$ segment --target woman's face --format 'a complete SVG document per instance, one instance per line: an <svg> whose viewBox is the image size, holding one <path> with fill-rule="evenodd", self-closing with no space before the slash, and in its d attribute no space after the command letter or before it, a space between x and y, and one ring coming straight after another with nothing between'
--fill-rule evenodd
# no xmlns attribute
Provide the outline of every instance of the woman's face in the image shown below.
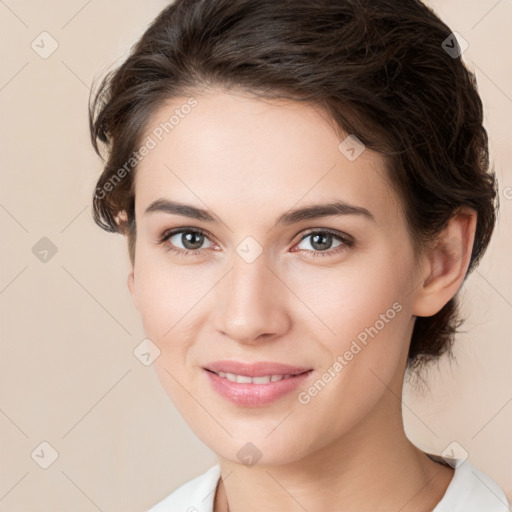
<svg viewBox="0 0 512 512"><path fill-rule="evenodd" d="M418 279L413 263L413 252L396 194L387 182L382 157L349 138L343 143L320 110L295 102L264 101L218 90L195 96L196 103L177 97L155 114L143 138L149 149L138 167L135 180L137 233L134 270L129 279L130 290L143 322L146 335L161 351L153 364L168 395L196 435L219 456L240 463L248 453L262 464L283 464L299 460L372 424L376 431L392 409L397 414L413 320L412 296ZM282 363L312 371L285 384L232 383L204 369L219 361ZM335 203L345 203L327 215L291 215L296 210ZM219 392L217 386L230 388L229 397ZM170 202L189 206L177 211ZM205 210L209 215L194 215L195 209Z"/></svg>

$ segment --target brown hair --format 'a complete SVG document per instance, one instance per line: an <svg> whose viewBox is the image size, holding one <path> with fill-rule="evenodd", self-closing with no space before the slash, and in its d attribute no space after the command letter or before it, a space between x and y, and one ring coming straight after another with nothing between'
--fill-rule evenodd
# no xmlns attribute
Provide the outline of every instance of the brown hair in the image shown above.
<svg viewBox="0 0 512 512"><path fill-rule="evenodd" d="M489 167L487 132L483 126L483 110L474 75L461 61L459 45L448 27L428 8L417 0L176 0L156 17L122 64L105 76L88 108L92 143L100 157L99 141L107 147L108 155L93 198L94 220L105 230L127 234L132 263L135 256L134 172L142 137L153 114L170 98L189 95L209 87L235 88L268 99L286 98L320 106L343 132L356 135L366 146L384 155L390 179L400 197L410 236L415 248L427 247L461 206L473 207L479 215L468 274L477 264L489 242L495 223L497 200L495 175ZM409 351L408 368L417 368L451 350L454 335L461 324L455 295L435 316L417 317Z"/></svg>

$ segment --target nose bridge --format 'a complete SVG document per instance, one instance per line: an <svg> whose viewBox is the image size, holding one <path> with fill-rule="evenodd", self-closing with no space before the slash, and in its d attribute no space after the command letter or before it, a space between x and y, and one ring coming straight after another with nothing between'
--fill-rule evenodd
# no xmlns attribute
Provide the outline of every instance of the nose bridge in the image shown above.
<svg viewBox="0 0 512 512"><path fill-rule="evenodd" d="M267 258L262 254L253 261L248 261L241 257L237 254L233 259L233 264L230 279L231 292L234 298L241 300L253 300L254 297L264 299L262 294L265 289L265 284L268 284L270 271L267 265Z"/></svg>
<svg viewBox="0 0 512 512"><path fill-rule="evenodd" d="M283 286L268 266L268 260L262 252L253 260L246 258L243 252L233 255L232 266L217 301L216 322L216 328L237 341L244 342L252 341L264 334L268 336L281 333L287 328L288 322L282 287Z"/></svg>

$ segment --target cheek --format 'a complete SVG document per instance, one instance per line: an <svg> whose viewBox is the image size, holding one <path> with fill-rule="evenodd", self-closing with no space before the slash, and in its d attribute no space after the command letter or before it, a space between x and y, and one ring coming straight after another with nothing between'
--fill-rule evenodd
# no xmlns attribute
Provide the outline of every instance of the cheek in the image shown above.
<svg viewBox="0 0 512 512"><path fill-rule="evenodd" d="M311 319L307 323L319 349L325 354L324 364L326 370L337 361L342 367L337 369L334 388L339 387L357 394L363 389L375 388L376 393L383 387L377 376L388 383L404 360L409 344L411 323L410 296L412 261L408 255L385 247L377 253L359 258L329 272L316 270L305 277L303 272L300 281L301 299L316 316L308 315ZM300 286L297 279L295 286Z"/></svg>
<svg viewBox="0 0 512 512"><path fill-rule="evenodd" d="M223 276L210 267L198 265L172 265L167 261L155 262L155 258L146 258L140 257L135 271L136 279L136 289L140 313L145 335L160 349L160 355L154 363L155 370L170 396L178 400L175 395L177 383L169 376L168 372L181 382L191 379L190 372L195 370L196 344L199 334L208 318L207 312L214 307L214 285Z"/></svg>
<svg viewBox="0 0 512 512"><path fill-rule="evenodd" d="M342 341L355 337L366 328L376 324L380 331L384 320L386 327L395 319L398 306L392 307L397 301L403 308L410 282L411 260L407 254L400 254L390 247L382 246L380 250L359 254L355 254L335 267L330 268L301 264L289 268L285 279L292 290L300 290L300 298L313 315L306 315L313 320L307 322L311 325L316 315L318 327L327 329L327 337Z"/></svg>
<svg viewBox="0 0 512 512"><path fill-rule="evenodd" d="M137 299L145 335L160 349L160 355L153 364L156 373L167 394L176 406L186 414L190 398L179 383L189 382L191 369L187 364L201 321L198 315L208 299L208 292L212 285L211 279L195 266L172 266L163 262L155 263L154 259L140 257L135 270Z"/></svg>
<svg viewBox="0 0 512 512"><path fill-rule="evenodd" d="M136 290L139 308L143 321L150 331L157 333L157 338L162 338L164 334L178 328L181 323L180 319L184 319L193 312L193 307L208 291L208 280L202 271L196 266L172 266L165 263L164 258L158 260L147 258L142 254L137 263L135 270Z"/></svg>
<svg viewBox="0 0 512 512"><path fill-rule="evenodd" d="M379 273L376 268L375 274L369 271L364 277L325 280L324 295L313 293L312 287L306 301L317 301L315 306L323 321L332 331L316 336L314 345L316 354L323 354L318 379L299 398L304 407L303 412L322 433L323 439L329 439L349 430L366 416L379 402L391 399L392 404L401 387L401 372L405 363L410 333L410 312L395 276ZM319 424L310 418L325 417L326 413L330 419ZM310 329L314 336L315 330Z"/></svg>

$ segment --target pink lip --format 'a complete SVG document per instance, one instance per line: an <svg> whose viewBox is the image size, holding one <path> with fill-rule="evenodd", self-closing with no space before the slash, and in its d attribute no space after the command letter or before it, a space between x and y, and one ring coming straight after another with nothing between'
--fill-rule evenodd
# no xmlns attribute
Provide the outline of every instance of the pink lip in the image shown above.
<svg viewBox="0 0 512 512"><path fill-rule="evenodd" d="M204 366L205 369L210 370L216 373L221 372L230 373L252 377L256 377L270 375L286 375L291 374L296 375L311 370L311 368L303 367L297 367L275 362L244 363L235 361L224 360L226 361L218 361L210 363Z"/></svg>
<svg viewBox="0 0 512 512"><path fill-rule="evenodd" d="M212 388L225 398L238 406L251 407L257 407L267 405L293 391L307 379L312 371L305 368L294 367L277 363L269 363L263 362L250 365L229 361L219 361L204 369ZM269 375L295 375L279 381L262 384L233 382L214 373L220 371L253 377Z"/></svg>

